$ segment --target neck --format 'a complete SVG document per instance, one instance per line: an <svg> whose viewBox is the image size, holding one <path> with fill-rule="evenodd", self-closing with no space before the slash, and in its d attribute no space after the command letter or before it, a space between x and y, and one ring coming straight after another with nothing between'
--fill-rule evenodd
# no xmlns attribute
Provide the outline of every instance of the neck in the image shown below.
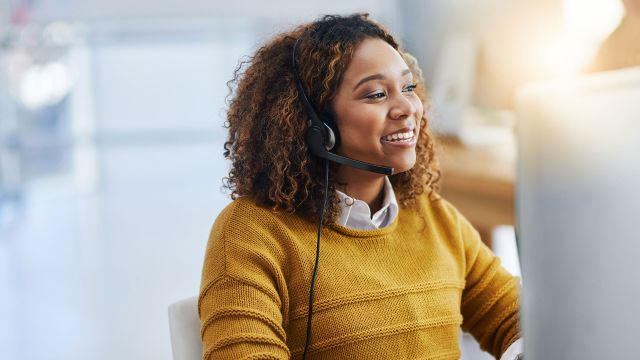
<svg viewBox="0 0 640 360"><path fill-rule="evenodd" d="M378 174L341 165L337 172L338 189L353 198L366 202L368 205L372 214L378 211L382 206L385 175Z"/></svg>

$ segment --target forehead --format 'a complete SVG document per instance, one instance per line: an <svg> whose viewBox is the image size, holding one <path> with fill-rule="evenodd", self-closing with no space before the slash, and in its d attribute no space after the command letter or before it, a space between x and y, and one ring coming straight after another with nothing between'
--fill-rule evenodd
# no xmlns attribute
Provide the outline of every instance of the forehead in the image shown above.
<svg viewBox="0 0 640 360"><path fill-rule="evenodd" d="M399 77L403 70L407 69L408 67L401 55L390 45L386 42L380 39L366 39L357 46L352 59L345 71L343 81L347 84L355 84L363 77L375 74L381 74L390 77Z"/></svg>

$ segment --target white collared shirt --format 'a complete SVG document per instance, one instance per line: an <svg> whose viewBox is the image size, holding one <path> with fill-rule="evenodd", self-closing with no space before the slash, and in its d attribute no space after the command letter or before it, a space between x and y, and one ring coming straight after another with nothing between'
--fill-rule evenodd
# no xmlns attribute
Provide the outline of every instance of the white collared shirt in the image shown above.
<svg viewBox="0 0 640 360"><path fill-rule="evenodd" d="M395 219L398 214L398 204L390 180L385 176L384 187L384 192L382 206L377 212L372 215L369 207L367 203L361 200L353 198L337 189L337 193L340 200L340 214L337 220L337 224L343 226L354 229L363 230L368 230L382 228L391 224Z"/></svg>
<svg viewBox="0 0 640 360"><path fill-rule="evenodd" d="M354 229L363 230L368 230L382 228L391 224L398 215L398 204L390 180L385 176L384 189L384 195L381 209L371 216L371 212L367 203L361 200L353 198L338 190L336 191L340 200L340 214L337 220L337 224L343 226ZM511 344L508 348L501 356L500 360L516 360L518 355L523 352L522 338Z"/></svg>

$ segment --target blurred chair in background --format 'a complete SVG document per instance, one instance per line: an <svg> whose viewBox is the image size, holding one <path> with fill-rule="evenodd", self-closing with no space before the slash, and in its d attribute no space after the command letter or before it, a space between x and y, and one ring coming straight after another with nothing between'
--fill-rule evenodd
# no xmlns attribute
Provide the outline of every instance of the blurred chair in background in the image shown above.
<svg viewBox="0 0 640 360"><path fill-rule="evenodd" d="M200 321L197 310L197 297L191 297L171 304L168 309L170 333L173 357L174 360L200 360L202 357L202 344L200 332Z"/></svg>

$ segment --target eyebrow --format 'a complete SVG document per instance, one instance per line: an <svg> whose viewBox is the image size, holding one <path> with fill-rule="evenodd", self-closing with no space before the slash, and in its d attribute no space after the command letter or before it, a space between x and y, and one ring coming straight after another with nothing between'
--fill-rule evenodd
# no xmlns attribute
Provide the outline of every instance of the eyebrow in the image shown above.
<svg viewBox="0 0 640 360"><path fill-rule="evenodd" d="M354 91L361 85L366 82L373 80L381 80L386 79L384 75L377 73L379 74L374 74L366 77L362 79L354 86L353 91ZM404 76L410 73L411 73L410 69L406 69L402 71L401 76Z"/></svg>

